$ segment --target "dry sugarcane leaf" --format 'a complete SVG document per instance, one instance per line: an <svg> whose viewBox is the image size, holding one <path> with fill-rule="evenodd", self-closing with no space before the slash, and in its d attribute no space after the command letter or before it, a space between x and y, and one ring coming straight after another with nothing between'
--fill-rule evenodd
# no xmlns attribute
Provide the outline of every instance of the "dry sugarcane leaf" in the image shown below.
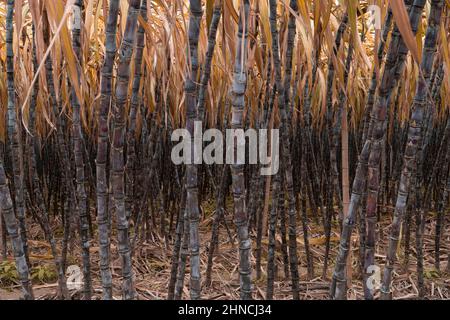
<svg viewBox="0 0 450 320"><path fill-rule="evenodd" d="M22 24L23 19L22 12L23 0L16 0L14 3L14 12L17 12L14 16L16 32L14 32L14 41L13 39L14 45L14 52L19 52L19 47L20 43L19 38L22 33L23 23Z"/></svg>
<svg viewBox="0 0 450 320"><path fill-rule="evenodd" d="M206 0L206 26L207 30L209 30L210 25L212 18L214 7L215 0Z"/></svg>
<svg viewBox="0 0 450 320"><path fill-rule="evenodd" d="M440 36L442 52L447 71L447 73L450 69L450 44L448 40L445 28L444 21L441 21ZM445 79L449 80L448 77Z"/></svg>
<svg viewBox="0 0 450 320"><path fill-rule="evenodd" d="M260 7L260 23L262 24L262 28L264 33L264 38L267 43L271 43L272 36L271 34L269 20L269 13L268 2L266 1L260 1L259 5Z"/></svg>
<svg viewBox="0 0 450 320"><path fill-rule="evenodd" d="M46 51L31 83L21 109L23 111L30 97L33 86L37 79L47 57L50 53L52 48L55 43L56 39L60 38L62 42L62 46L68 66L68 73L75 90L75 92L80 102L83 101L79 84L79 78L77 68L78 63L73 51L66 23L68 17L70 12L69 10L64 10L61 3L48 0L45 2L48 10L48 15L58 27L49 46ZM70 8L74 1L72 0L68 2L68 3L66 8ZM29 133L28 129L25 123L24 124L25 130ZM53 123L49 122L50 126L53 127Z"/></svg>
<svg viewBox="0 0 450 320"><path fill-rule="evenodd" d="M81 93L81 89L79 83L84 84L83 76L78 74L78 70L81 69L72 48L71 38L66 24L66 20L71 10L69 10L73 5L73 0L68 1L64 9L62 2L56 1L46 0L46 6L49 12L49 16L56 24L60 26L59 35L55 34L54 37L58 36L60 40L62 45L62 49L64 53L64 58L67 62L68 68L68 73L71 81L71 85L74 86L75 92L81 105L84 100Z"/></svg>
<svg viewBox="0 0 450 320"><path fill-rule="evenodd" d="M85 31L89 38L91 38L92 34L92 25L93 19L95 16L93 15L94 5L95 0L87 0L89 1L87 6L86 8L85 21L84 25Z"/></svg>
<svg viewBox="0 0 450 320"><path fill-rule="evenodd" d="M402 36L403 40L410 51L416 63L420 66L420 60L419 51L411 26L407 10L403 1L401 0L390 0L390 4L393 14L394 19L399 30Z"/></svg>
<svg viewBox="0 0 450 320"><path fill-rule="evenodd" d="M284 4L285 4L286 8L289 8L289 13L295 17L297 22L299 22L298 26L299 36L300 34L300 39L304 48L304 51L306 55L307 60L306 58L309 80L312 84L312 67L313 63L312 54L314 52L313 48L313 44L311 34L308 30L310 30L309 23L309 17L307 22L304 21L302 16L300 16L295 12L291 9L287 1L288 0L283 0Z"/></svg>
<svg viewBox="0 0 450 320"><path fill-rule="evenodd" d="M326 243L326 237L324 236L319 236L321 237L311 238L309 241L310 245L322 245ZM341 237L335 236L331 236L330 238L330 242L333 243L339 242L340 238Z"/></svg>
<svg viewBox="0 0 450 320"><path fill-rule="evenodd" d="M235 6L232 0L225 0L225 3L229 11L229 13L235 22L236 23L238 23L239 17L237 11L235 10Z"/></svg>
<svg viewBox="0 0 450 320"><path fill-rule="evenodd" d="M350 28L352 37L354 44L354 49L358 52L361 48L357 45L356 40L359 36L357 28L357 18L358 2L360 1L354 0L348 0L347 7L348 14L348 18L350 22Z"/></svg>

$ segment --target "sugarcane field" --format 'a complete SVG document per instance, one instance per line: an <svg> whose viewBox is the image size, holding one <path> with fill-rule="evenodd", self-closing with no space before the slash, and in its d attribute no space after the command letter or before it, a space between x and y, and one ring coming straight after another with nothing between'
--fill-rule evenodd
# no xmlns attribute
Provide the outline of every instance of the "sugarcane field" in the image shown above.
<svg viewBox="0 0 450 320"><path fill-rule="evenodd" d="M234 316L275 317L278 311L276 300L450 300L450 0L0 0L0 300L146 300L185 301L165 310L185 319L214 318L220 315ZM222 310L193 300L259 300L253 304L221 305Z"/></svg>

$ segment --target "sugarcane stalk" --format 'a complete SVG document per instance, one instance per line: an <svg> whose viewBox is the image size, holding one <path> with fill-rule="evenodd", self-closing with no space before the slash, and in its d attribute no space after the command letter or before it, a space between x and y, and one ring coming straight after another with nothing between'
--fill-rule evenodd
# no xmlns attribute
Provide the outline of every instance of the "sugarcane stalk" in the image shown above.
<svg viewBox="0 0 450 320"><path fill-rule="evenodd" d="M245 200L244 164L236 163L233 158L234 164L231 165L232 185L232 191L234 202L234 220L237 230L239 242L239 265L240 287L240 297L243 301L252 299L251 273L250 257L251 247L251 241L249 237L247 210ZM232 113L231 128L237 130L243 128L243 116L245 105L245 92L247 80L246 71L247 42L248 38L248 27L250 3L249 0L242 0L239 15L238 31L236 41L236 52L234 65L232 89ZM234 142L234 154L237 154L238 146Z"/></svg>
<svg viewBox="0 0 450 320"><path fill-rule="evenodd" d="M186 203L186 207L188 214L190 235L189 239L190 261L191 268L190 273L190 295L193 300L200 299L201 295L200 251L199 234L198 225L199 227L199 212L198 189L198 167L194 164L195 160L194 147L194 124L197 119L198 111L196 107L197 103L197 88L196 84L199 65L198 64L198 45L200 30L200 24L203 13L201 1L197 0L190 0L190 15L188 35L189 40L188 51L189 70L185 81L186 109L186 128L191 136L191 163L186 165L186 190L187 194Z"/></svg>
<svg viewBox="0 0 450 320"><path fill-rule="evenodd" d="M85 188L85 165L83 156L84 146L81 124L80 111L80 102L75 92L75 85L72 85L71 101L73 112L72 127L73 149L75 159L76 177L78 210L80 221L79 220L80 230L82 252L84 285L83 290L84 300L91 300L92 291L89 243L89 233L88 216L91 212L87 206L87 196ZM73 16L72 43L76 57L81 63L81 13L83 4L82 0L78 0L74 2L73 11Z"/></svg>
<svg viewBox="0 0 450 320"><path fill-rule="evenodd" d="M389 47L376 101L371 112L371 121L368 132L368 137L360 154L359 161L356 170L355 178L353 183L348 215L344 220L338 255L333 276L333 280L330 289L331 297L335 299L346 299L346 276L344 271L348 253L351 234L355 223L356 213L359 207L366 184L366 177L368 173L370 165L370 172L367 181L368 194L366 206L367 210L366 221L367 225L366 232L371 235L371 239L366 239L366 257L365 261L370 262L374 248L374 230L376 219L374 215L376 207L378 190L378 169L381 151L381 145L384 135L384 127L386 115L386 111L389 100L390 93L393 89L394 85L399 79L396 77L397 57L402 64L405 61L399 58L397 53L404 52L406 46L400 35L399 31L395 26L392 36L391 43ZM416 0L410 15L410 22L413 30L417 30L418 21L421 13L420 7L423 8L424 2L421 0Z"/></svg>
<svg viewBox="0 0 450 320"><path fill-rule="evenodd" d="M289 233L289 248L290 266L292 282L292 291L294 300L299 300L299 283L298 262L297 251L296 228L296 198L294 194L291 153L289 144L290 122L287 116L285 93L281 73L281 67L279 47L278 41L279 41L277 26L277 0L270 0L270 23L272 38L272 50L276 83L276 89L278 93L278 105L281 117L280 128L282 139L282 148L281 152L285 178L284 180L288 199ZM292 2L294 6L293 10L296 11L296 2Z"/></svg>
<svg viewBox="0 0 450 320"><path fill-rule="evenodd" d="M272 193L272 201L270 213L269 224L269 237L268 244L267 267L267 281L266 300L273 300L274 290L275 266L275 260L276 238L275 239L276 231L276 226L277 214L281 207L284 206L284 193L280 191L281 185L281 178L279 173L275 175L273 180Z"/></svg>
<svg viewBox="0 0 450 320"><path fill-rule="evenodd" d="M129 112L129 124L127 132L126 167L126 197L125 201L126 205L126 214L128 219L130 219L131 215L135 208L134 202L135 184L135 172L136 144L135 140L136 132L136 118L138 107L140 101L139 92L141 84L141 69L143 57L145 34L144 26L140 24L137 30L136 43L136 47L134 55L134 76L132 85L132 89ZM147 0L142 0L142 2L140 10L143 21L147 22Z"/></svg>
<svg viewBox="0 0 450 320"><path fill-rule="evenodd" d="M98 131L97 144L96 167L96 178L97 212L98 234L99 240L100 268L103 292L103 300L112 300L112 278L110 266L110 246L108 204L108 186L106 169L108 157L108 113L110 108L112 88L113 65L117 50L116 45L116 39L117 25L119 6L119 0L111 0L106 24L105 57L101 73L100 107L98 113Z"/></svg>
<svg viewBox="0 0 450 320"><path fill-rule="evenodd" d="M130 65L136 38L136 34L137 24L141 1L139 0L130 0L124 33L119 52L119 60L117 70L117 81L115 89L116 95L116 100L113 104L114 126L111 151L111 176L115 210L117 217L118 243L118 250L121 258L122 268L122 292L124 300L133 300L136 296L134 285L129 234L129 223L127 219L125 207L124 164L125 124L126 126L125 113L125 106L127 102L128 94L128 87L130 76Z"/></svg>
<svg viewBox="0 0 450 320"><path fill-rule="evenodd" d="M443 2L442 0L433 0L431 4L431 8L425 40L419 78L415 96L413 103L411 116L409 124L408 138L404 155L404 161L394 214L394 219L391 227L385 271L383 277L383 284L381 290L383 299L390 299L391 295L390 291L390 287L392 279L392 273L396 257L395 256L399 234L400 226L403 218L410 189L411 174L416 166L417 157L420 146L422 142L422 135L424 115L424 110L426 103L429 78L434 57L437 40L437 33L436 31L440 24ZM425 222L417 216L418 230L419 237L421 237L421 225ZM418 244L420 247L420 239Z"/></svg>
<svg viewBox="0 0 450 320"><path fill-rule="evenodd" d="M20 235L27 264L30 265L28 254L28 245L26 225L26 216L24 204L23 173L22 153L21 144L20 121L17 121L16 102L14 79L14 65L13 36L14 32L13 21L15 0L7 0L6 32L6 63L7 85L7 135L9 143L7 145L10 151L13 171L13 177L12 181L15 189L14 196L14 206L19 224Z"/></svg>

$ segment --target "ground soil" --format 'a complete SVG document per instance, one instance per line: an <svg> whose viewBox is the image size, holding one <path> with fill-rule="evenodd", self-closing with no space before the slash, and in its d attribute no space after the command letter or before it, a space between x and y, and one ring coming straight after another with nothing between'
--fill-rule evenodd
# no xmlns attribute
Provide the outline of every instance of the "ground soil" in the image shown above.
<svg viewBox="0 0 450 320"><path fill-rule="evenodd" d="M168 241L154 232L151 237L140 242L135 251L134 260L135 283L139 299L166 299L170 272L170 262L172 250L172 241ZM316 277L308 280L304 250L303 235L299 225L298 232L298 244L301 280L301 299L328 299L329 282L338 248L339 234L335 224L332 235L331 256L326 279L322 278L325 244L322 227L311 218L309 222L309 233ZM227 213L227 223L232 235L231 240L224 226L220 227L220 245L214 259L213 277L211 286L202 288L202 299L239 299L238 263L237 254L238 249L235 232L230 213ZM434 267L434 236L435 218L430 217L426 229L424 240L424 270L427 299L450 299L450 274L443 272L437 272ZM413 228L411 242L411 254L408 266L404 264L404 247L400 246L398 252L399 259L394 272L393 299L418 299L415 247L415 234ZM44 240L39 226L30 221L31 255L32 265L53 264L48 245ZM280 252L280 239L278 236L276 264L275 299L291 299L290 281L284 277L282 258ZM376 263L382 268L385 262L386 242L392 215L388 213L382 215L377 234ZM358 236L354 233L352 240L353 250L352 265L353 275L352 284L348 294L349 299L364 299L358 267ZM209 242L213 211L206 214L200 226L202 250L201 255L202 280L203 279L208 257L207 249ZM99 252L96 240L91 242L91 258L94 293L94 299L101 299L101 287L99 269ZM112 250L112 265L114 284L114 299L121 299L120 282L120 261L117 254L116 238L113 233ZM261 299L265 298L266 279L267 240L263 240L262 278L254 280L254 299ZM34 285L36 299L56 299L57 284L51 281L47 283L40 282ZM441 270L447 270L447 258L450 251L450 219L447 219L441 243ZM20 286L15 283L0 287L0 299L20 299ZM75 254L69 258L69 264L77 264L81 267L78 244L74 242L72 250ZM189 270L187 270L183 299L189 296ZM71 290L72 299L79 299L80 292ZM253 267L255 259L252 254ZM205 204L203 209L209 206Z"/></svg>

